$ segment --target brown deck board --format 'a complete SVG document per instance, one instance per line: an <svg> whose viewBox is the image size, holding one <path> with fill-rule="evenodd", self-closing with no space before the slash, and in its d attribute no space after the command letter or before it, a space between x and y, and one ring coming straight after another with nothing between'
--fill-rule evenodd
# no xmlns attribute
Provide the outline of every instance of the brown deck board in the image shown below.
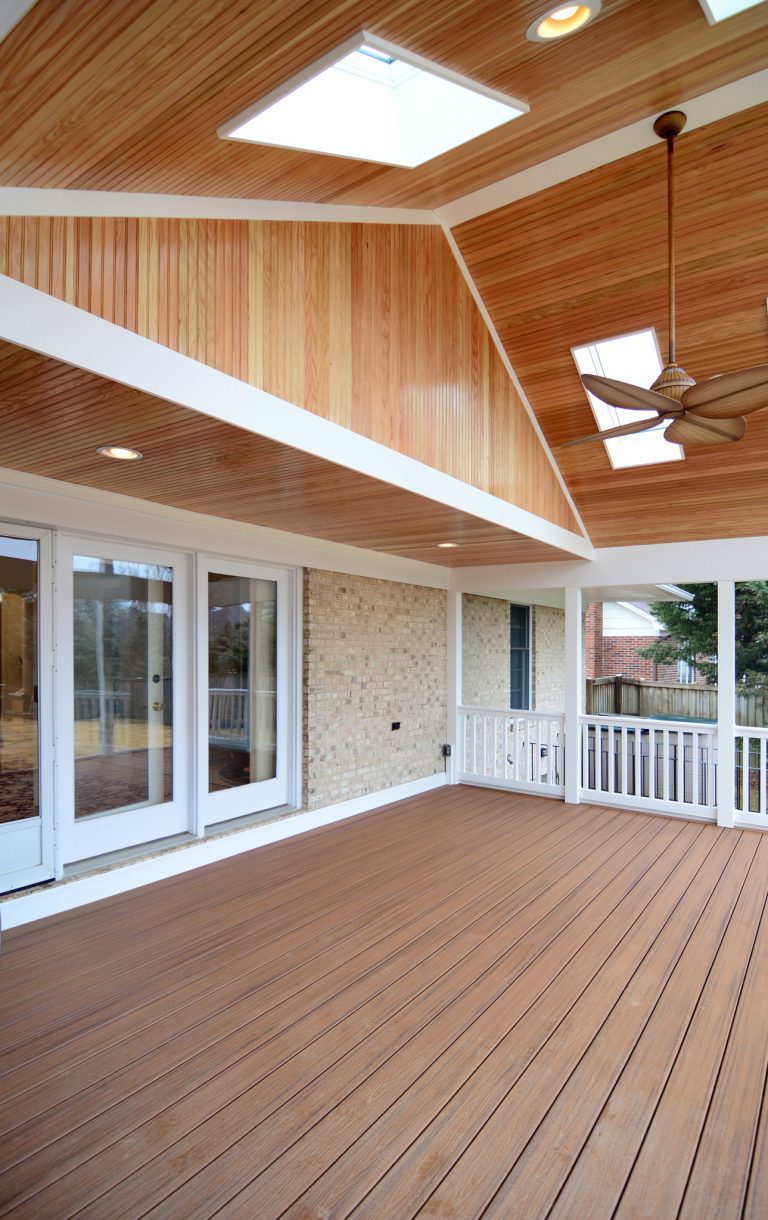
<svg viewBox="0 0 768 1220"><path fill-rule="evenodd" d="M445 789L6 934L0 972L0 1066L0 1213L35 1216L236 1216L527 1216L626 1215L763 1216L766 1198L768 1022L764 1001L768 972L768 840L758 834L487 790Z"/></svg>

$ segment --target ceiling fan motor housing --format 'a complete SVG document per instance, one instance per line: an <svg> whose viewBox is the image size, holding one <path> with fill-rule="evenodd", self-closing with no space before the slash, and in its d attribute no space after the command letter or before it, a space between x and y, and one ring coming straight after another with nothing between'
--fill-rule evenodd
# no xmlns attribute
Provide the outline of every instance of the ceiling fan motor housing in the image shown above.
<svg viewBox="0 0 768 1220"><path fill-rule="evenodd" d="M675 363L668 363L649 389L679 403L684 392L696 383L685 371L682 367Z"/></svg>

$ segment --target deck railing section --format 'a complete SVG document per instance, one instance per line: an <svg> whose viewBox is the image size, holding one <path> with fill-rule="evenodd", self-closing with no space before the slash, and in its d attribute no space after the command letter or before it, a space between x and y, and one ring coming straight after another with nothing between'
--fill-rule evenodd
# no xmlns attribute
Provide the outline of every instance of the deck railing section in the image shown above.
<svg viewBox="0 0 768 1220"><path fill-rule="evenodd" d="M561 795L564 791L564 718L563 714L514 710L461 707L458 711L460 720L458 775L460 781L489 784L493 786L550 795Z"/></svg>
<svg viewBox="0 0 768 1220"><path fill-rule="evenodd" d="M605 804L614 804L710 817L714 815L717 798L717 735L714 726L688 722L591 715L581 717L582 798Z"/></svg>
<svg viewBox="0 0 768 1220"><path fill-rule="evenodd" d="M734 777L734 805L737 818L755 814L764 819L768 813L768 728L745 727L736 729L735 740Z"/></svg>

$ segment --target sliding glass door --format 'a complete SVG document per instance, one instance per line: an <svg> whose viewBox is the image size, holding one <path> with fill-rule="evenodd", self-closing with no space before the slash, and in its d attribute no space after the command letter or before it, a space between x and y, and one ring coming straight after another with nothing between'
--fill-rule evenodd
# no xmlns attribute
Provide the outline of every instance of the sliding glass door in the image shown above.
<svg viewBox="0 0 768 1220"><path fill-rule="evenodd" d="M199 794L205 825L284 804L288 795L288 731L287 638L290 633L287 573L246 564L211 560L201 563L199 604L201 631L199 673L205 676L200 708L200 735L204 746L200 751Z"/></svg>
<svg viewBox="0 0 768 1220"><path fill-rule="evenodd" d="M80 859L176 834L187 829L190 819L186 807L186 676L187 672L184 579L186 558L125 548L96 548L84 541L68 544L66 564L71 612L71 688L62 701L68 706L71 762L66 859Z"/></svg>
<svg viewBox="0 0 768 1220"><path fill-rule="evenodd" d="M53 877L53 806L51 742L51 665L50 580L40 576L50 572L51 539L47 532L0 526L0 657L0 893Z"/></svg>

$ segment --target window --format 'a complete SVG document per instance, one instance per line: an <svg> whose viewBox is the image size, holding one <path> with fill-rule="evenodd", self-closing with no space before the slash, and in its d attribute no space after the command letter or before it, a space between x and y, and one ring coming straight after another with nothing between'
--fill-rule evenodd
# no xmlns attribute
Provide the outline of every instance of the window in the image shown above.
<svg viewBox="0 0 768 1220"><path fill-rule="evenodd" d="M528 710L530 705L530 607L510 605L510 707L517 710Z"/></svg>

